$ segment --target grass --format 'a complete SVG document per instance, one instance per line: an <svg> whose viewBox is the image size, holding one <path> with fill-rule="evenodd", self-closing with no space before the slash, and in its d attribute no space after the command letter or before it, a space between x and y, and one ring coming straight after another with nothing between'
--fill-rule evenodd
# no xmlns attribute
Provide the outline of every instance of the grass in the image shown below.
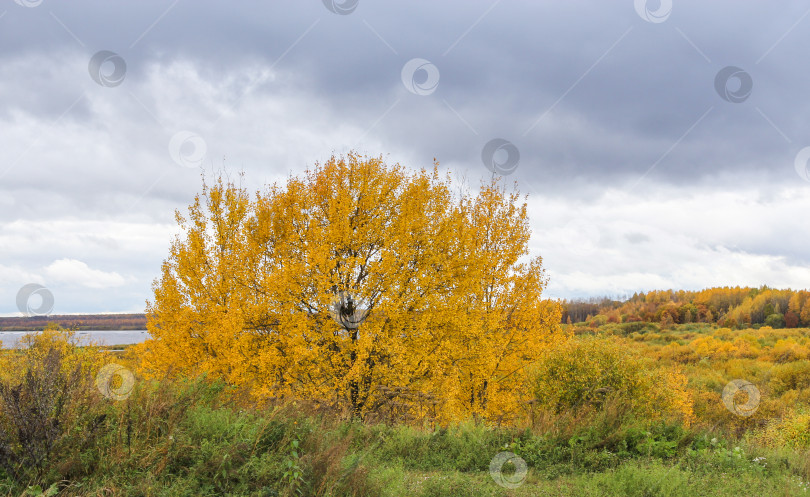
<svg viewBox="0 0 810 497"><path fill-rule="evenodd" d="M581 427L570 433L551 435L539 431L489 428L468 423L438 429L353 423L308 415L292 405L256 410L231 406L226 386L200 378L177 383L155 382L141 384L128 400L94 406L108 414L103 434L93 445L81 447L82 433L68 435L78 450L56 455L38 481L14 482L0 475L0 493L9 495L36 494L35 483L42 490L54 485L61 495L191 496L224 495L267 496L297 495L484 496L575 495L579 496L806 495L807 468L804 455L797 452L764 452L670 424L643 426L630 423L608 437L595 426ZM497 485L488 472L491 459L505 449L524 458L529 472L518 488L510 489ZM291 464L300 468L300 478L284 477Z"/></svg>

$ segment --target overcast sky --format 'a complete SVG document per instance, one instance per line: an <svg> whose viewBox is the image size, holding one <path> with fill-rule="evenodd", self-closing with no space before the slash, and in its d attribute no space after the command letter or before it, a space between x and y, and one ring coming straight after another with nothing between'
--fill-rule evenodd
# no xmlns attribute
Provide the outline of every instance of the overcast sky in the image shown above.
<svg viewBox="0 0 810 497"><path fill-rule="evenodd" d="M433 159L475 184L495 171L529 195L533 254L542 255L550 280L547 295L562 298L628 294L640 290L740 285L804 288L809 286L810 139L810 5L803 2L673 1L546 2L507 0L419 2L357 0L112 2L106 1L4 0L0 12L0 315L19 315L20 288L29 312L52 306L51 313L142 312L175 230L174 216L200 189L202 171L245 171L245 184L252 190L303 172L307 166L352 149L415 168L431 167Z"/></svg>

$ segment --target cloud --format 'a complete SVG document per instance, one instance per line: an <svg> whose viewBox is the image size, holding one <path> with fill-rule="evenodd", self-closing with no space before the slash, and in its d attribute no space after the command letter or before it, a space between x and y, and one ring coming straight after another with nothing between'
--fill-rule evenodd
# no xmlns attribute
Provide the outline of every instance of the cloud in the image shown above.
<svg viewBox="0 0 810 497"><path fill-rule="evenodd" d="M7 265L0 265L0 314L16 313L15 295L22 286L29 283L43 284L53 292L55 299L54 313L109 312L143 312L145 300L150 296L150 284L159 275L162 260L167 257L170 243L178 228L172 224L154 221L138 222L116 219L99 220L87 219L72 219L60 216L41 220L23 220L3 223L0 232L0 247Z"/></svg>
<svg viewBox="0 0 810 497"><path fill-rule="evenodd" d="M795 214L810 209L810 196L797 196L803 189L788 187L773 190L766 201L760 198L752 181L747 189L707 188L687 190L661 185L650 186L641 194L611 189L574 208L566 200L539 197L529 201L533 212L546 214L533 218L532 253L542 256L550 277L549 295L562 298L602 295L623 295L650 289L698 289L713 286L738 285L804 288L810 280L810 259L805 248L810 232L803 224L797 224Z"/></svg>
<svg viewBox="0 0 810 497"><path fill-rule="evenodd" d="M462 1L435 2L415 10L410 4L361 1L350 15L335 15L319 2L266 2L234 5L216 1L112 3L81 0L26 8L10 3L0 22L0 244L5 260L0 272L0 312L14 311L13 297L19 286L36 281L53 287L57 311L141 310L172 238L174 209L184 210L200 189L200 173L245 171L243 184L249 191L303 172L312 163L354 149L417 169L438 162L475 183L490 176L480 159L483 146L495 137L510 141L520 152L520 164L506 180L530 195L534 253L543 256L552 279L550 291L560 296L627 291L638 288L750 284L799 285L809 262L805 250L810 238L802 220L810 185L797 175L793 158L808 144L810 101L806 98L806 7L801 1L740 6L737 1L678 3L664 23L649 23L637 15L631 2L598 4ZM401 68L414 57L430 61L438 69L439 83L430 95L414 95L402 84ZM102 49L117 53L126 63L126 75L118 87L99 86L88 73L91 57ZM742 67L754 84L749 98L737 104L724 100L715 88L715 76L726 66ZM203 171L178 165L169 150L171 138L185 131L204 141Z"/></svg>
<svg viewBox="0 0 810 497"><path fill-rule="evenodd" d="M44 269L45 274L57 282L63 282L82 287L97 289L111 288L121 286L127 282L125 278L116 272L106 272L99 270L90 268L87 264L81 261L73 259L60 259L55 261Z"/></svg>

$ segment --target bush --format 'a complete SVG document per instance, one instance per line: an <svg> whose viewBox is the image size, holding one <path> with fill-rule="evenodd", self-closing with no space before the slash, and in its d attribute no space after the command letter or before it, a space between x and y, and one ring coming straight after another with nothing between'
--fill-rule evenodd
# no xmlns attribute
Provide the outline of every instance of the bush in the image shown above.
<svg viewBox="0 0 810 497"><path fill-rule="evenodd" d="M600 314L599 314L595 316L589 321L589 325L592 327L597 327L602 326L608 323L608 319L606 315Z"/></svg>
<svg viewBox="0 0 810 497"><path fill-rule="evenodd" d="M70 471L77 469L68 463L70 453L91 446L100 433L106 416L91 399L99 397L99 392L93 388L89 372L102 355L91 347L81 349L73 343L71 332L53 328L41 333L27 336L24 342L29 346L20 353L8 354L3 357L6 370L17 374L7 374L0 382L0 468L8 478L18 483L57 479L54 475L46 475L48 469L53 470L58 462L63 470Z"/></svg>
<svg viewBox="0 0 810 497"><path fill-rule="evenodd" d="M637 333L660 332L660 328L657 324L653 323L648 323L638 321L640 322L634 322L622 323L621 328L624 336L626 336L632 333Z"/></svg>
<svg viewBox="0 0 810 497"><path fill-rule="evenodd" d="M806 449L810 448L810 412L806 409L792 410L787 412L782 418L771 422L768 426L755 435L754 439L762 445L773 448L784 447L794 449Z"/></svg>
<svg viewBox="0 0 810 497"><path fill-rule="evenodd" d="M576 412L586 408L602 408L607 398L619 399L627 408L629 412L647 419L654 419L664 416L672 416L688 423L692 416L692 401L686 389L686 378L680 372L670 368L657 367L629 352L628 346L621 339L584 337L572 339L551 349L539 362L535 371L534 387L535 399L539 406L556 414L570 410Z"/></svg>
<svg viewBox="0 0 810 497"><path fill-rule="evenodd" d="M779 395L790 390L799 390L810 387L810 361L798 361L774 365L770 372L770 385L774 394Z"/></svg>
<svg viewBox="0 0 810 497"><path fill-rule="evenodd" d="M764 323L767 326L777 329L785 327L785 319L783 314L779 313L774 313L767 316Z"/></svg>

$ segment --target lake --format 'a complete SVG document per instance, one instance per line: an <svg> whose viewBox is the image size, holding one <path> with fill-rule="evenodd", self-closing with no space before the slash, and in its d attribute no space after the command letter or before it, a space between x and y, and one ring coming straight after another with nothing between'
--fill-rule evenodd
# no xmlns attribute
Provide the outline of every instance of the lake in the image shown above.
<svg viewBox="0 0 810 497"><path fill-rule="evenodd" d="M100 330L98 331L77 331L75 336L79 339L80 343L85 343L94 342L100 345L123 345L139 343L151 337L147 330ZM16 347L19 340L26 334L37 332L25 331L2 331L0 334L0 340L3 348L12 348Z"/></svg>

